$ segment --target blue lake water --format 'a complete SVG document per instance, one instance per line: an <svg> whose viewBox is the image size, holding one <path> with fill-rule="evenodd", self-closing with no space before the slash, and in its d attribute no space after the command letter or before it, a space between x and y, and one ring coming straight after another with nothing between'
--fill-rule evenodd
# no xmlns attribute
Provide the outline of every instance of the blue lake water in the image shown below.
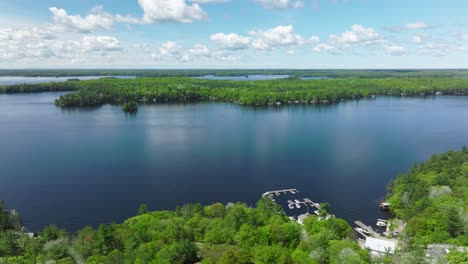
<svg viewBox="0 0 468 264"><path fill-rule="evenodd" d="M302 197L308 197L317 202L329 202L334 214L349 221L360 220L373 224L377 218L385 217L376 205L385 197L387 183L399 174L407 171L412 164L426 160L433 154L468 145L468 97L452 97L446 96L411 98L378 97L374 99L341 102L331 106L285 106L277 108L254 108L225 103L212 103L141 106L137 115L127 115L117 106L107 105L97 108L63 110L52 103L62 93L40 93L38 94L0 95L0 199L4 199L9 207L19 210L29 228L37 231L47 224L56 224L72 231L87 225L95 226L100 223L119 222L135 214L140 203L147 203L151 209L173 209L176 205L199 202L204 203L239 201L252 204L266 191L285 188L298 188Z"/></svg>
<svg viewBox="0 0 468 264"><path fill-rule="evenodd" d="M4 85L27 84L33 84L49 82L63 82L73 78L74 79L87 80L98 79L108 77L127 79L137 78L134 76L77 76L55 77L34 77L12 76L0 76L0 85Z"/></svg>

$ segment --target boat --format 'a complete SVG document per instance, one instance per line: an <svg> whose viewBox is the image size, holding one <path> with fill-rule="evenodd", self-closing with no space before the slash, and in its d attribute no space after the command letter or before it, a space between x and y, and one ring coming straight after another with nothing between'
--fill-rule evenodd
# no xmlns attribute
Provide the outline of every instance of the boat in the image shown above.
<svg viewBox="0 0 468 264"><path fill-rule="evenodd" d="M389 210L390 208L390 204L386 202L383 202L379 204L379 207L383 210Z"/></svg>
<svg viewBox="0 0 468 264"><path fill-rule="evenodd" d="M301 208L301 206L300 205L296 203L296 205L295 203L296 208Z"/></svg>
<svg viewBox="0 0 468 264"><path fill-rule="evenodd" d="M293 200L297 203L302 203L297 199Z"/></svg>
<svg viewBox="0 0 468 264"><path fill-rule="evenodd" d="M387 225L387 223L383 221L377 221L376 225L380 227L386 227Z"/></svg>
<svg viewBox="0 0 468 264"><path fill-rule="evenodd" d="M295 203L291 200L286 201L291 204L293 203Z"/></svg>
<svg viewBox="0 0 468 264"><path fill-rule="evenodd" d="M294 209L294 204L290 203L291 204L288 204L289 209Z"/></svg>

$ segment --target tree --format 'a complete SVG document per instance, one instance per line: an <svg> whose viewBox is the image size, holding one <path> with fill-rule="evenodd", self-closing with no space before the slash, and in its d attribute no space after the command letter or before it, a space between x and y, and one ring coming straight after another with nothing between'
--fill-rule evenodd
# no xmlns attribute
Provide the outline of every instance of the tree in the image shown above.
<svg viewBox="0 0 468 264"><path fill-rule="evenodd" d="M140 215L148 213L148 208L147 204L141 204L139 208L138 209L138 215Z"/></svg>
<svg viewBox="0 0 468 264"><path fill-rule="evenodd" d="M4 201L0 200L0 231L6 230L8 227L8 214L6 210Z"/></svg>
<svg viewBox="0 0 468 264"><path fill-rule="evenodd" d="M58 228L57 226L52 224L53 225L46 226L43 230L41 237L47 241L54 240L55 240L61 237L65 237L67 234L65 230L63 229Z"/></svg>

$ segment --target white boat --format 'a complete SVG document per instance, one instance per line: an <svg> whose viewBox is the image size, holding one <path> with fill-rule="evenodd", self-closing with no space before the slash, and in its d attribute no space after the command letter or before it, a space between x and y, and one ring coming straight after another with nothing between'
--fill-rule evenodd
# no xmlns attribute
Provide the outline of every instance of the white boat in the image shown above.
<svg viewBox="0 0 468 264"><path fill-rule="evenodd" d="M292 204L288 204L289 209L294 209L294 204L290 203Z"/></svg>
<svg viewBox="0 0 468 264"><path fill-rule="evenodd" d="M291 200L286 201L291 204L293 203L295 203Z"/></svg>
<svg viewBox="0 0 468 264"><path fill-rule="evenodd" d="M382 221L377 221L376 225L380 227L384 227L387 226L387 223Z"/></svg>
<svg viewBox="0 0 468 264"><path fill-rule="evenodd" d="M300 205L296 203L296 205L295 203L296 208L301 208L301 206Z"/></svg>
<svg viewBox="0 0 468 264"><path fill-rule="evenodd" d="M297 199L293 200L297 203L302 203Z"/></svg>

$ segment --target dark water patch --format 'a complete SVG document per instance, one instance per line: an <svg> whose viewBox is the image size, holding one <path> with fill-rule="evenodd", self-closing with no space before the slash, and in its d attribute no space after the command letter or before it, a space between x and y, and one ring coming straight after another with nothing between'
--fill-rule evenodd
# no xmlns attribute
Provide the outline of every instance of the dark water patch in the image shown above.
<svg viewBox="0 0 468 264"><path fill-rule="evenodd" d="M406 172L413 163L424 161L433 154L468 145L468 123L464 121L468 115L468 97L441 96L422 98L400 98L380 97L370 100L351 101L325 107L297 106L258 109L231 104L217 103L146 105L140 107L136 115L125 115L119 106L106 105L98 108L65 110L53 104L53 100L63 93L44 93L38 94L0 95L0 198L21 212L28 227L36 231L48 224L55 224L73 231L88 225L96 226L100 223L120 222L135 214L140 203L147 203L151 209L172 209L184 203L245 202L253 205L265 191L289 188L299 188L302 197L308 197L317 203L329 202L334 214L349 221L360 220L370 224L383 216L377 205L384 198L388 182L398 174Z"/></svg>

